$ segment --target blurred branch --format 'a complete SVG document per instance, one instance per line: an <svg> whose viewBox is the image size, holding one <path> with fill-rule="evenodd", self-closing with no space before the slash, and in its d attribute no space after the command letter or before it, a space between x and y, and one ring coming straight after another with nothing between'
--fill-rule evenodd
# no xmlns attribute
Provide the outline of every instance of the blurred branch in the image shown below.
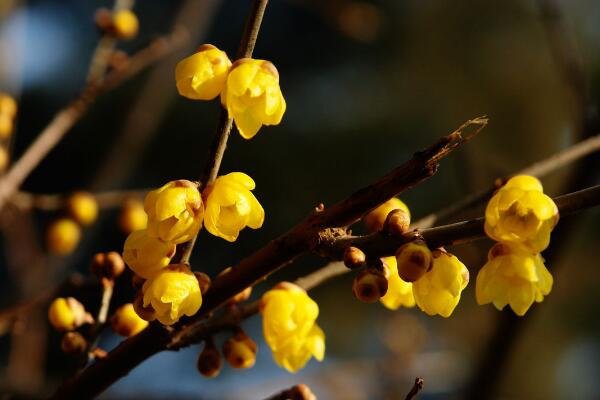
<svg viewBox="0 0 600 400"><path fill-rule="evenodd" d="M597 134L571 146L542 160L536 162L517 172L512 175L531 175L541 178L575 161L600 150L600 134ZM439 222L444 222L448 221L464 210L474 207L482 203L491 197L494 192L508 180L508 177L497 179L492 186L470 195L464 198L448 207L424 217L415 222L413 226L416 228L427 228L433 226Z"/></svg>
<svg viewBox="0 0 600 400"><path fill-rule="evenodd" d="M405 398L405 400L413 400L416 396L423 388L424 384L424 380L422 378L418 377L417 377L411 389Z"/></svg>
<svg viewBox="0 0 600 400"><path fill-rule="evenodd" d="M159 60L187 41L189 37L186 31L177 28L173 33L161 39L156 40L147 47L134 54L123 68L115 70L108 74L104 80L96 84L91 83L85 88L80 97L65 108L61 110L14 164L4 177L0 178L0 211L9 199L29 175L52 149L84 114L92 102L101 94L114 88L143 69Z"/></svg>
<svg viewBox="0 0 600 400"><path fill-rule="evenodd" d="M197 314L192 317L182 319L178 325L169 327L154 323L141 333L123 342L108 354L106 358L97 361L61 386L54 395L53 399L82 398L90 398L96 396L139 364L153 355L169 348L173 338L180 336L210 315L230 298L247 287L255 284L289 263L298 256L311 250L319 242L319 233L328 227L347 226L359 219L365 214L390 198L416 185L433 175L437 170L439 161L474 136L487 125L486 117L468 121L451 134L442 138L424 150L415 154L412 158L371 185L359 190L344 200L328 208L314 212L286 233L243 260L228 273L215 279L203 299L203 305Z"/></svg>

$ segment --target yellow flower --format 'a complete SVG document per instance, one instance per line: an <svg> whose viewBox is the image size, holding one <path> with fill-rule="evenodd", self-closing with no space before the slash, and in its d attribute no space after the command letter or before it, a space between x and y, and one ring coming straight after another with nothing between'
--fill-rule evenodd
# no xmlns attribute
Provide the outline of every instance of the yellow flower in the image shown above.
<svg viewBox="0 0 600 400"><path fill-rule="evenodd" d="M15 117L17 110L17 104L13 97L9 95L4 93L0 93L0 115L5 115L11 119Z"/></svg>
<svg viewBox="0 0 600 400"><path fill-rule="evenodd" d="M488 236L496 241L509 243L519 248L523 251L531 253L537 253L543 250L548 246L550 239L550 233L558 221L559 216L557 207L551 198L544 194L540 189L541 185L535 178L526 176L519 176L513 178L492 197L487 206L485 214L485 231Z"/></svg>
<svg viewBox="0 0 600 400"><path fill-rule="evenodd" d="M139 22L137 16L133 12L129 10L124 9L116 12L113 16L113 31L116 37L120 39L130 39L136 36L138 32L139 26Z"/></svg>
<svg viewBox="0 0 600 400"><path fill-rule="evenodd" d="M6 168L8 166L9 160L9 155L5 147L0 147L0 172L3 172Z"/></svg>
<svg viewBox="0 0 600 400"><path fill-rule="evenodd" d="M206 205L206 212L204 223L207 230L212 234L231 242L236 240L241 230L247 226L253 229L257 229L261 227L264 221L264 210L251 191L255 188L255 182L246 174L239 172L234 172L217 178L213 185L209 186L204 193Z"/></svg>
<svg viewBox="0 0 600 400"><path fill-rule="evenodd" d="M13 128L13 122L12 118L5 114L0 114L0 139L7 139L12 134Z"/></svg>
<svg viewBox="0 0 600 400"><path fill-rule="evenodd" d="M464 264L453 255L440 250L433 250L433 266L431 270L424 275L417 281L413 283L413 291L415 300L418 307L423 311L429 315L434 315L438 314L444 317L449 317L459 302L462 290L467 286L469 279L469 273Z"/></svg>
<svg viewBox="0 0 600 400"><path fill-rule="evenodd" d="M124 243L123 259L128 266L138 275L144 278L149 279L168 266L171 259L175 254L176 250L175 244L168 242L164 242L159 239L149 236L146 229L131 232Z"/></svg>
<svg viewBox="0 0 600 400"><path fill-rule="evenodd" d="M478 273L476 281L476 298L479 305L493 303L496 308L501 310L508 304L517 315L523 316L534 302L542 302L545 296L550 293L553 283L553 277L547 269L540 254L525 253L507 244L498 243L488 252L488 261Z"/></svg>
<svg viewBox="0 0 600 400"><path fill-rule="evenodd" d="M94 197L91 193L80 191L72 194L67 200L67 207L70 214L74 220L83 225L88 225L92 223L96 220L98 212L98 205Z"/></svg>
<svg viewBox="0 0 600 400"><path fill-rule="evenodd" d="M190 316L194 315L199 309L202 303L202 297L198 282L192 271L186 266L182 264L172 265L162 270L156 275L145 282L142 288L143 294L143 307L151 306L156 312L155 316L163 325L171 325L177 322L181 316L185 315Z"/></svg>
<svg viewBox="0 0 600 400"><path fill-rule="evenodd" d="M71 253L75 248L79 242L81 234L79 226L72 220L67 218L61 218L52 223L48 228L46 234L47 248L53 253L60 255L65 255Z"/></svg>
<svg viewBox="0 0 600 400"><path fill-rule="evenodd" d="M110 321L113 331L122 336L128 337L133 336L145 329L148 325L148 322L139 317L135 311L132 303L127 303L116 310Z"/></svg>
<svg viewBox="0 0 600 400"><path fill-rule="evenodd" d="M160 188L149 193L145 198L144 207L148 217L148 235L162 239L161 240L178 244L191 240L199 231L202 225L204 210L202 199L196 185L188 180L178 180L169 182Z"/></svg>
<svg viewBox="0 0 600 400"><path fill-rule="evenodd" d="M175 72L176 84L179 94L187 98L198 100L209 100L213 99L219 95L225 87L226 79L232 64L226 53L209 44L206 44L199 47L196 53L184 59L177 64Z"/></svg>
<svg viewBox="0 0 600 400"><path fill-rule="evenodd" d="M389 213L394 210L398 209L402 210L408 214L408 218L410 221L410 211L408 207L404 202L397 198L393 197L370 212L363 218L363 220L369 232L376 232L382 230L384 224Z"/></svg>
<svg viewBox="0 0 600 400"><path fill-rule="evenodd" d="M68 331L73 330L86 323L92 323L93 319L90 314L86 312L84 306L74 298L69 297L67 298L56 298L51 304L48 311L48 317L49 321L54 328L60 331Z"/></svg>
<svg viewBox="0 0 600 400"><path fill-rule="evenodd" d="M312 300L303 289L293 284L285 282L264 294L261 300L261 312L263 316L263 329L265 340L272 351L276 363L290 372L295 372L302 368L313 355L318 361L323 361L325 349L325 340L324 333L315 322L319 312L317 303Z"/></svg>
<svg viewBox="0 0 600 400"><path fill-rule="evenodd" d="M233 118L242 138L249 139L254 137L262 125L276 125L280 123L286 108L286 104L279 85L279 74L274 65L268 61L246 58L235 61L227 78L227 82L221 94L221 102L228 112L229 118Z"/></svg>
<svg viewBox="0 0 600 400"><path fill-rule="evenodd" d="M389 269L388 285L388 289L385 295L380 300L385 307L392 310L397 310L400 306L409 307L414 307L415 303L412 286L412 283L403 281L398 275L397 263L395 257L387 257L382 259Z"/></svg>
<svg viewBox="0 0 600 400"><path fill-rule="evenodd" d="M136 199L128 199L123 203L119 217L118 223L120 228L124 233L128 234L134 231L144 229L147 227L148 218L143 206L143 203Z"/></svg>

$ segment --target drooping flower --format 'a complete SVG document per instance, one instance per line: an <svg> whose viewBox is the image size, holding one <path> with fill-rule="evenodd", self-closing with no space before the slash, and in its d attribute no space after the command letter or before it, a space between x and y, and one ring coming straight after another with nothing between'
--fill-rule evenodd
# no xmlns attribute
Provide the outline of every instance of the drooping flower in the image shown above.
<svg viewBox="0 0 600 400"><path fill-rule="evenodd" d="M279 85L279 74L274 65L268 61L246 58L235 61L227 78L225 87L221 94L221 102L228 112L229 118L233 118L241 136L248 140L254 137L262 125L276 125L280 123L286 108L286 104Z"/></svg>
<svg viewBox="0 0 600 400"><path fill-rule="evenodd" d="M176 264L163 269L157 274L145 282L142 288L143 294L143 307L151 306L155 311L155 316L163 325L171 325L177 322L182 315L192 316L199 310L202 303L202 297L198 282L192 271L185 264Z"/></svg>
<svg viewBox="0 0 600 400"><path fill-rule="evenodd" d="M198 48L196 53L184 59L177 64L175 72L176 84L179 94L187 98L198 100L210 100L216 98L223 90L232 64L226 53L209 44L204 44Z"/></svg>
<svg viewBox="0 0 600 400"><path fill-rule="evenodd" d="M92 323L94 318L86 311L83 305L79 301L72 297L64 298L60 297L53 300L48 311L48 317L49 321L54 328L59 331L71 331L86 323Z"/></svg>
<svg viewBox="0 0 600 400"><path fill-rule="evenodd" d="M147 230L149 235L160 239L166 242L181 243L191 240L199 231L202 225L204 210L202 199L197 187L193 182L185 180L177 180L168 183L156 190L149 192L144 203L144 208L148 216Z"/></svg>
<svg viewBox="0 0 600 400"><path fill-rule="evenodd" d="M325 340L324 333L315 322L319 312L317 303L312 300L302 288L285 281L263 295L261 302L261 312L263 316L263 329L265 340L272 351L276 363L290 372L295 372L302 368L313 355L320 362L324 358L325 346Z"/></svg>
<svg viewBox="0 0 600 400"><path fill-rule="evenodd" d="M511 179L492 197L487 206L485 214L485 231L488 236L496 241L508 243L519 248L524 252L539 253L549 245L551 231L558 221L559 216L557 207L553 200L541 191L541 184L535 178L528 176L518 176Z"/></svg>
<svg viewBox="0 0 600 400"><path fill-rule="evenodd" d="M399 277L398 272L397 265L395 257L387 257L382 259L387 266L389 270L388 285L388 289L385 295L380 300L383 305L388 309L395 310L402 306L411 308L415 306L415 301L412 287L412 283L404 281Z"/></svg>
<svg viewBox="0 0 600 400"><path fill-rule="evenodd" d="M123 255L123 259L128 266L138 275L144 278L148 279L152 277L169 265L171 259L175 254L176 248L175 244L168 242L164 242L157 238L148 235L147 229L143 229L131 233L127 238L124 245Z"/></svg>
<svg viewBox="0 0 600 400"><path fill-rule="evenodd" d="M363 218L363 220L369 232L376 232L382 230L384 224L389 213L395 209L399 209L404 211L407 215L410 222L410 211L407 205L401 200L399 198L393 197L370 212Z"/></svg>
<svg viewBox="0 0 600 400"><path fill-rule="evenodd" d="M114 332L122 336L128 337L136 335L148 326L148 322L139 317L134 308L132 303L127 303L117 309L110 320L111 326Z"/></svg>
<svg viewBox="0 0 600 400"><path fill-rule="evenodd" d="M240 172L234 172L217 178L213 185L209 186L204 192L206 207L204 222L206 229L212 234L231 242L236 240L241 230L247 226L253 229L257 229L261 227L264 221L264 210L251 191L255 188L255 182L247 175Z"/></svg>
<svg viewBox="0 0 600 400"><path fill-rule="evenodd" d="M467 286L469 279L469 273L466 267L458 258L451 254L440 250L435 250L432 252L433 258L433 265L430 271L423 275L420 279L413 283L413 291L415 300L418 307L423 311L429 315L434 315L438 314L444 317L449 317L457 305L460 299L462 290Z"/></svg>
<svg viewBox="0 0 600 400"><path fill-rule="evenodd" d="M540 254L525 253L518 248L504 243L498 243L488 252L488 261L478 273L476 281L476 298L479 305L493 303L497 309L501 310L508 304L517 315L523 316L534 302L542 302L545 296L550 293L553 283L553 277L544 265L544 261Z"/></svg>

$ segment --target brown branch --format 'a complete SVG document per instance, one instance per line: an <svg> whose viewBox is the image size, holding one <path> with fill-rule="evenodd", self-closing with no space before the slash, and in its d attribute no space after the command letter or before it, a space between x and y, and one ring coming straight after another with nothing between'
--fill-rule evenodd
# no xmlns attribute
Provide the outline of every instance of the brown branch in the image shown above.
<svg viewBox="0 0 600 400"><path fill-rule="evenodd" d="M440 160L480 131L488 123L486 118L477 118L462 125L459 129L418 153L405 163L388 174L375 183L356 192L346 199L327 209L317 211L286 233L242 261L228 273L214 280L209 291L205 294L202 307L196 315L183 321L181 325L188 325L175 329L154 324L139 334L125 341L107 355L105 359L97 361L58 389L53 398L58 399L94 397L147 358L170 347L173 338L185 335L185 329L189 329L211 314L227 300L247 287L253 285L284 266L301 254L310 251L318 242L320 233L323 229L334 226L346 226L359 219L365 214L390 198L416 185L434 174Z"/></svg>
<svg viewBox="0 0 600 400"><path fill-rule="evenodd" d="M104 80L98 84L89 84L79 97L65 108L60 111L27 149L23 155L13 164L11 168L0 180L0 210L28 176L54 147L84 114L92 102L101 94L114 88L143 69L162 58L181 45L189 39L187 32L178 29L167 37L157 40L131 57L130 61L124 68L115 70L106 76Z"/></svg>
<svg viewBox="0 0 600 400"><path fill-rule="evenodd" d="M567 148L544 159L534 163L513 174L513 175L532 175L541 178L575 161L600 150L600 134L598 134L575 144ZM472 194L449 206L435 213L430 214L420 219L412 225L416 228L428 228L439 222L444 222L448 221L463 211L476 206L489 199L495 190L507 181L508 177L504 177L496 180L492 186Z"/></svg>
<svg viewBox="0 0 600 400"><path fill-rule="evenodd" d="M405 400L410 400L414 399L417 395L423 388L424 384L424 380L422 378L418 377L417 377L411 389L407 395L406 394Z"/></svg>
<svg viewBox="0 0 600 400"><path fill-rule="evenodd" d="M308 386L304 384L299 384L287 389L282 391L265 399L266 400L316 400L317 398Z"/></svg>
<svg viewBox="0 0 600 400"><path fill-rule="evenodd" d="M227 145L233 124L233 119L229 118L227 110L221 106L215 136L210 148L206 164L199 183L199 190L213 183L218 175L220 167ZM253 0L252 5L240 43L236 57L239 59L252 57L253 52L266 8L269 0ZM174 258L175 262L188 263L196 241L197 234L193 239L177 247L177 253Z"/></svg>

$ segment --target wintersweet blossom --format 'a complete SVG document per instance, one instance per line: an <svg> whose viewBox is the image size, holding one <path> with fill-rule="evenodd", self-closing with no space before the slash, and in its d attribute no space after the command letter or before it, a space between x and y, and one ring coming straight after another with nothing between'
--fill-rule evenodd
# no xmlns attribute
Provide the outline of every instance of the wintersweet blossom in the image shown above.
<svg viewBox="0 0 600 400"><path fill-rule="evenodd" d="M49 321L54 328L60 331L68 331L73 330L84 324L93 322L93 319L89 313L87 313L83 305L79 301L72 297L64 298L56 298L51 304L48 311L48 317Z"/></svg>
<svg viewBox="0 0 600 400"><path fill-rule="evenodd" d="M276 363L290 372L295 372L302 368L313 355L318 361L323 361L325 349L325 340L324 333L315 322L319 312L318 305L307 294L305 290L294 284L284 282L264 294L261 300L261 312L263 316L263 329L265 340L272 351Z"/></svg>
<svg viewBox="0 0 600 400"><path fill-rule="evenodd" d="M231 242L236 240L241 230L247 226L255 230L262 226L265 214L263 208L251 191L255 188L255 182L246 174L239 172L234 172L217 178L213 184L207 188L203 194L205 198L206 208L204 223L207 230L212 234Z"/></svg>
<svg viewBox="0 0 600 400"><path fill-rule="evenodd" d="M466 267L458 258L451 254L440 250L435 250L432 252L433 258L433 265L430 271L423 275L420 279L413 283L413 292L417 306L423 311L429 315L434 315L438 314L444 317L449 317L457 305L460 299L462 290L467 286L469 279L469 273Z"/></svg>
<svg viewBox="0 0 600 400"><path fill-rule="evenodd" d="M407 205L401 200L399 198L393 197L370 212L363 218L363 220L367 228L370 232L374 232L382 230L384 224L389 213L395 209L399 209L405 212L410 220L410 211Z"/></svg>
<svg viewBox="0 0 600 400"><path fill-rule="evenodd" d="M202 225L204 210L202 199L197 187L193 182L186 180L176 180L168 183L156 190L149 192L144 201L144 208L148 216L147 229L150 236L156 237L166 242L172 242L176 244L182 243L190 240L198 233Z"/></svg>
<svg viewBox="0 0 600 400"><path fill-rule="evenodd" d="M272 63L268 61L247 58L243 58L234 63L228 76L225 87L221 94L221 102L228 112L229 118L233 118L237 128L243 138L250 139L255 136L262 125L278 125L281 121L286 109L286 103L280 88L278 71Z"/></svg>
<svg viewBox="0 0 600 400"><path fill-rule="evenodd" d="M520 316L524 315L534 302L542 302L545 296L550 293L553 283L553 277L544 265L544 261L540 254L525 253L518 248L504 243L498 243L488 252L488 261L478 273L476 281L476 298L479 305L493 303L496 308L501 310L508 304L516 314Z"/></svg>
<svg viewBox="0 0 600 400"><path fill-rule="evenodd" d="M492 197L487 206L485 214L485 233L495 241L509 243L519 248L523 251L533 254L544 250L549 244L551 231L558 221L559 216L558 209L553 200L541 191L541 185L537 179L527 176L518 176L511 179Z"/></svg>
<svg viewBox="0 0 600 400"><path fill-rule="evenodd" d="M127 303L117 309L111 318L110 323L114 332L122 336L128 337L136 335L148 326L148 322L139 317L135 311L132 303Z"/></svg>
<svg viewBox="0 0 600 400"><path fill-rule="evenodd" d="M124 245L123 255L123 259L133 272L145 279L151 278L163 269L169 265L171 259L175 254L176 248L175 244L168 242L164 242L157 238L150 236L145 228L131 233L127 238Z"/></svg>
<svg viewBox="0 0 600 400"><path fill-rule="evenodd" d="M210 100L216 98L222 91L225 86L228 74L232 64L226 53L209 44L204 44L198 48L196 53L184 59L177 64L175 71L175 78L178 91L181 95L190 99L199 100Z"/></svg>
<svg viewBox="0 0 600 400"><path fill-rule="evenodd" d="M395 310L402 306L411 308L415 306L415 301L413 293L412 284L401 279L398 274L396 259L395 257L386 257L381 260L387 265L389 270L388 285L388 289L385 295L380 298L381 303L388 309Z"/></svg>
<svg viewBox="0 0 600 400"><path fill-rule="evenodd" d="M142 288L143 296L143 307L151 306L154 310L156 319L165 325L171 325L177 322L182 315L192 316L199 310L202 303L202 297L198 282L193 272L186 265L180 264L176 264L163 269L157 274L145 282Z"/></svg>

